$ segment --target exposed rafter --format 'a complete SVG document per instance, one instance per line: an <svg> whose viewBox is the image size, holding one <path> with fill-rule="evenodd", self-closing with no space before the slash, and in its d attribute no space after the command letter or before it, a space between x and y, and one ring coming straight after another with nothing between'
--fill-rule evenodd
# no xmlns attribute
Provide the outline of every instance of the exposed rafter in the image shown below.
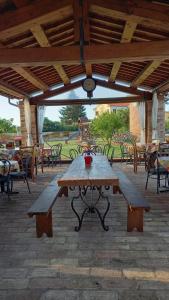
<svg viewBox="0 0 169 300"><path fill-rule="evenodd" d="M73 89L75 89L81 86L82 85L82 81L80 79L79 81L72 83L70 83L62 87L58 88L54 90L49 90L45 92L41 95L29 98L36 101L39 101L50 98L51 97L64 93Z"/></svg>
<svg viewBox="0 0 169 300"><path fill-rule="evenodd" d="M34 74L27 68L23 68L18 66L17 67L13 67L14 72L15 71L23 77L30 82L39 89L44 91L48 89L48 86Z"/></svg>
<svg viewBox="0 0 169 300"><path fill-rule="evenodd" d="M132 38L137 25L137 23L132 21L127 21L125 25L121 40L121 43L126 43L130 42ZM117 62L119 61L115 62L114 61L113 65L109 79L111 81L115 81L116 77L121 65L121 62Z"/></svg>
<svg viewBox="0 0 169 300"><path fill-rule="evenodd" d="M12 36L29 30L35 23L40 24L44 23L48 21L59 20L64 16L69 16L72 10L72 0L52 1L54 0L41 0L27 6L26 9L23 6L15 11L8 12L1 15L0 22L0 39L6 39Z"/></svg>
<svg viewBox="0 0 169 300"><path fill-rule="evenodd" d="M25 98L27 95L19 90L20 89L17 89L13 86L12 85L7 83L2 80L0 80L0 92L2 91L3 93L7 95L11 95L13 97L21 99Z"/></svg>
<svg viewBox="0 0 169 300"><path fill-rule="evenodd" d="M165 40L163 41L143 42L127 43L125 47L121 44L94 45L89 45L84 46L84 58L86 63L109 63L113 61L122 61L126 62L139 61L143 61L162 60L169 59L169 40ZM0 48L0 67L27 66L47 66L55 64L63 64L72 65L80 63L80 55L78 46L69 46L65 47L39 48L20 48L6 49Z"/></svg>
<svg viewBox="0 0 169 300"><path fill-rule="evenodd" d="M50 42L49 42L47 37L44 31L40 25L36 25L32 27L31 30L34 36L38 42L41 47L51 47ZM56 65L56 64L52 66L55 68L63 82L65 83L63 84L68 84L70 81L66 73L61 65Z"/></svg>
<svg viewBox="0 0 169 300"><path fill-rule="evenodd" d="M157 87L156 89L158 93L165 93L169 92L169 77L168 80L167 80Z"/></svg>
<svg viewBox="0 0 169 300"><path fill-rule="evenodd" d="M29 0L12 0L16 7L21 8L19 7L23 7L29 4Z"/></svg>
<svg viewBox="0 0 169 300"><path fill-rule="evenodd" d="M74 0L73 4L74 14L74 43L80 46L81 54L81 61L83 58L82 59L83 54L83 48L85 44L89 45L90 43L90 39L89 20L89 4L88 0L82 2L75 0ZM88 76L92 76L92 65L89 63L85 63L86 75ZM82 4L83 2L83 6Z"/></svg>
<svg viewBox="0 0 169 300"><path fill-rule="evenodd" d="M19 74L23 77L28 81L32 83L33 85L39 89L44 90L44 91L48 89L48 86L41 80L34 75L29 69L17 66L16 67L12 67L12 68L15 72ZM0 48L5 48L5 47L1 42L0 44ZM22 91L21 92L22 94Z"/></svg>
<svg viewBox="0 0 169 300"><path fill-rule="evenodd" d="M168 13L166 12L167 8L163 6L145 1L143 0L139 1L117 0L90 0L91 7L91 11L100 15L103 16L105 15L113 18L122 19L127 21L130 20L146 26L154 27L155 28L160 28L164 30L169 27L169 22Z"/></svg>
<svg viewBox="0 0 169 300"><path fill-rule="evenodd" d="M155 60L157 61L149 62L148 64L138 75L133 81L131 84L133 86L139 86L150 74L160 66L161 62L162 61Z"/></svg>

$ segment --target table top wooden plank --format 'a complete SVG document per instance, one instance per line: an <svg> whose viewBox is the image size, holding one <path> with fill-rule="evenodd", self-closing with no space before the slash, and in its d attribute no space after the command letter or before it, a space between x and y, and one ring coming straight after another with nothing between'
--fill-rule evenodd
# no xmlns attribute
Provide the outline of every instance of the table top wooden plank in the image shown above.
<svg viewBox="0 0 169 300"><path fill-rule="evenodd" d="M62 178L58 179L58 185L61 186L67 186L98 185L113 185L118 186L119 184L119 180L117 176L113 171L112 168L109 163L106 156L98 154L92 156L93 160L91 166L92 167L85 167L85 163L84 158L82 155L77 157L72 163Z"/></svg>

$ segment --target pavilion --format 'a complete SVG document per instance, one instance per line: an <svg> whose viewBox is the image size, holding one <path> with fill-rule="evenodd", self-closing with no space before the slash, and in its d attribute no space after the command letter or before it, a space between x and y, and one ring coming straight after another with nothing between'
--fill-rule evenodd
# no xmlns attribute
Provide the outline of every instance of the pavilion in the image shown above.
<svg viewBox="0 0 169 300"><path fill-rule="evenodd" d="M141 119L141 127L143 139L147 142L151 142L152 137L164 140L164 105L169 88L169 5L167 0L105 0L64 0L60 1L46 0L0 0L0 94L8 97L10 102L15 98L19 99L22 135L28 145L41 140L42 134L42 124L45 105L89 104L89 99L69 99L62 100L49 98L82 86L85 77L92 77L95 81L96 86L101 86L131 94L125 98L125 102L138 102ZM90 104L124 102L124 98L102 99L90 98ZM104 79L98 79L99 75Z"/></svg>

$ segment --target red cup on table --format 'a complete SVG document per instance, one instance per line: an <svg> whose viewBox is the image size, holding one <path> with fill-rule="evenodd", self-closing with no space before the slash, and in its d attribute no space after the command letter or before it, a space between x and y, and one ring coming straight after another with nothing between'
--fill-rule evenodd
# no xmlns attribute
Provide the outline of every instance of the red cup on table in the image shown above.
<svg viewBox="0 0 169 300"><path fill-rule="evenodd" d="M84 158L85 162L85 165L86 167L90 167L91 166L92 158L90 155L86 155Z"/></svg>

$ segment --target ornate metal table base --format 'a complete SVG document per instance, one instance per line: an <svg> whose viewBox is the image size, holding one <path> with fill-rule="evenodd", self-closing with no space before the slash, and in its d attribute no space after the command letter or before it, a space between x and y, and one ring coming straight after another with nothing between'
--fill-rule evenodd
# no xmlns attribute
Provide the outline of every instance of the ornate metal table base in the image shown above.
<svg viewBox="0 0 169 300"><path fill-rule="evenodd" d="M73 197L71 203L71 205L72 209L77 217L79 223L78 226L75 226L75 231L79 231L81 228L83 220L85 213L94 213L96 212L100 220L102 226L105 231L109 231L109 227L105 225L105 219L110 207L110 203L108 197L103 194L101 186L98 187L94 186L90 186L84 187L79 186L78 193L78 195ZM93 204L89 205L88 202L85 197L88 187L91 191L91 198L93 202L93 192L96 188L99 193L99 197L95 201ZM74 206L74 201L78 199L82 199L81 200L85 205L86 206L80 216ZM101 198L106 200L107 202L107 206L103 215L101 214L99 210L96 206L97 204Z"/></svg>

